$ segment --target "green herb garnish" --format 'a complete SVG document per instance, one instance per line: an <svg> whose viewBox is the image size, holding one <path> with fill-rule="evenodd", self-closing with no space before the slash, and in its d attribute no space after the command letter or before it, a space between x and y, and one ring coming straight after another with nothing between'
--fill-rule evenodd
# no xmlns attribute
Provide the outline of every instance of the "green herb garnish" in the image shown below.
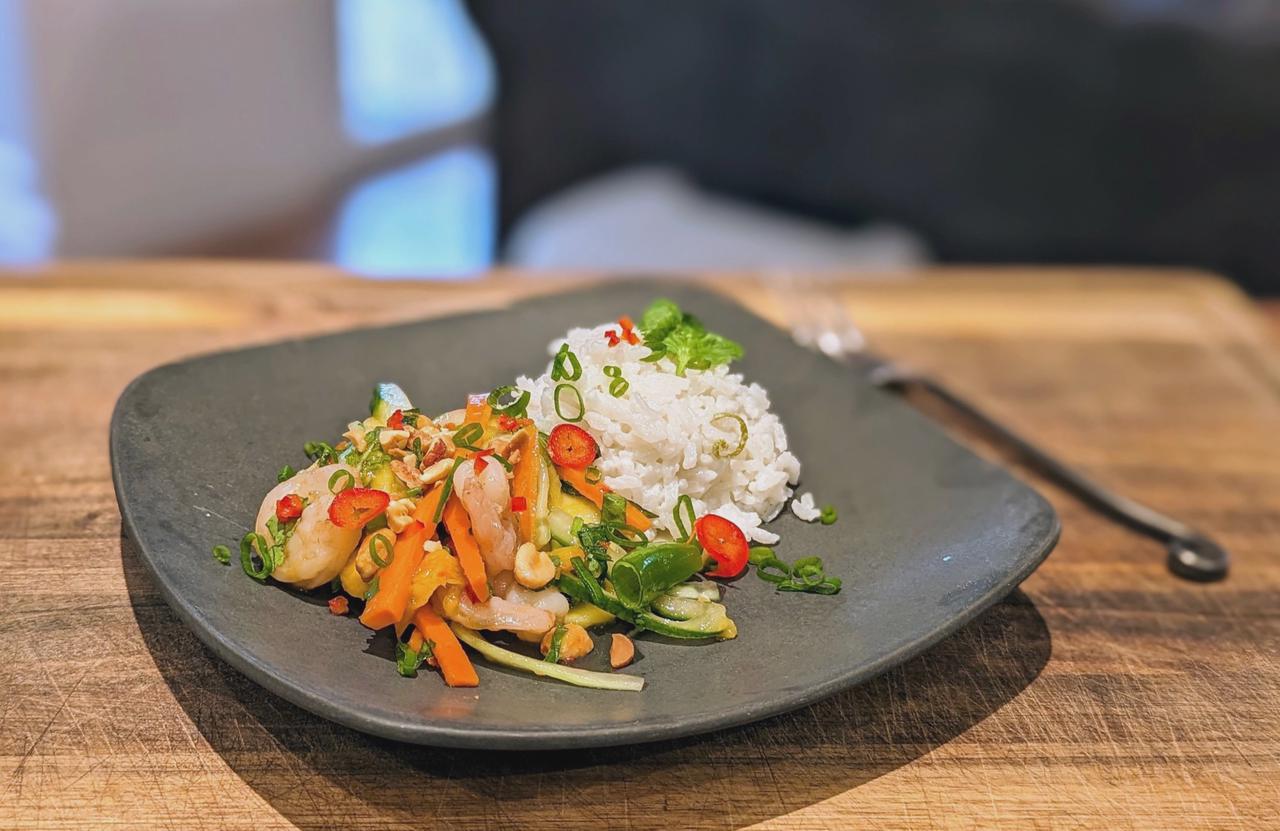
<svg viewBox="0 0 1280 831"><path fill-rule="evenodd" d="M560 419L567 422L574 423L581 421L585 414L585 405L580 392L572 384L566 383L561 383L555 387L553 399L555 412ZM570 390L577 399L578 411L574 417L570 417L564 414L561 403L561 392L566 389Z"/></svg>
<svg viewBox="0 0 1280 831"><path fill-rule="evenodd" d="M547 653L543 660L549 663L559 663L563 640L567 631L567 627L562 624L556 627L552 636Z"/></svg>
<svg viewBox="0 0 1280 831"><path fill-rule="evenodd" d="M494 415L522 418L527 415L527 409L531 396L530 392L511 385L505 385L497 388L490 393L487 399L487 403L492 409ZM509 405L499 406L502 398L511 395L516 395Z"/></svg>
<svg viewBox="0 0 1280 831"><path fill-rule="evenodd" d="M743 352L741 345L718 334L706 331L705 327L696 317L682 312L679 306L669 299L658 299L651 304L642 317L640 327L646 344L654 353L642 360L658 360L662 357L669 357L674 362L677 375L683 376L687 369L705 370L742 358Z"/></svg>
<svg viewBox="0 0 1280 831"><path fill-rule="evenodd" d="M363 597L366 602L377 594L379 590L379 576L375 576L372 581L369 582Z"/></svg>
<svg viewBox="0 0 1280 831"><path fill-rule="evenodd" d="M436 507L433 517L433 522L437 524L440 522L445 507L452 493L454 474L465 459L460 457L455 460L448 475L444 481L443 488L439 502Z"/></svg>
<svg viewBox="0 0 1280 831"><path fill-rule="evenodd" d="M739 428L739 440L736 447L730 450L727 442L720 438L713 443L712 450L713 455L718 458L733 458L739 455L745 447L749 436L747 424L741 416L730 413L718 413L709 420L713 426L717 420L734 420Z"/></svg>
<svg viewBox="0 0 1280 831"><path fill-rule="evenodd" d="M229 547L225 545L220 544L213 546L212 553L215 560L225 565L229 564L231 556L231 551Z"/></svg>
<svg viewBox="0 0 1280 831"><path fill-rule="evenodd" d="M821 508L820 515L820 520L823 525L832 525L837 521L838 517L836 508L832 505L826 505Z"/></svg>
<svg viewBox="0 0 1280 831"><path fill-rule="evenodd" d="M396 667L399 674L404 677L416 677L418 671L422 664L433 655L433 642L424 640L420 649L414 650L402 642L397 641L396 652Z"/></svg>
<svg viewBox="0 0 1280 831"><path fill-rule="evenodd" d="M308 441L304 445L304 453L309 459L322 465L332 464L338 460L338 454L332 446L325 442Z"/></svg>
<svg viewBox="0 0 1280 831"><path fill-rule="evenodd" d="M282 483L296 475L296 471L291 466L286 464L277 472L277 482Z"/></svg>
<svg viewBox="0 0 1280 831"><path fill-rule="evenodd" d="M376 566L380 568L388 567L394 558L394 547L392 543L385 535L376 534L370 538L369 549L371 558ZM385 556L379 556L379 546L385 551Z"/></svg>
<svg viewBox="0 0 1280 831"><path fill-rule="evenodd" d="M563 343L552 361L551 380L556 381L566 380L575 381L581 377L582 369L578 358L571 350L567 342Z"/></svg>
<svg viewBox="0 0 1280 831"><path fill-rule="evenodd" d="M751 547L749 554L749 562L756 567L757 576L766 581L774 584L778 591L802 592L826 595L832 595L839 592L842 584L839 578L826 576L821 557L808 557L799 559L793 564L789 564L776 557L772 549L764 546Z"/></svg>
<svg viewBox="0 0 1280 831"><path fill-rule="evenodd" d="M456 431L451 439L457 448L473 451L481 449L475 443L482 438L484 432L484 428L480 423L471 422L465 424Z"/></svg>
<svg viewBox="0 0 1280 831"><path fill-rule="evenodd" d="M621 397L629 388L629 383L626 379L622 377L622 371L621 367L614 365L608 365L603 368L603 373L608 377L613 379L609 386L610 395L616 398Z"/></svg>
<svg viewBox="0 0 1280 831"><path fill-rule="evenodd" d="M355 486L355 478L347 469L340 469L331 476L328 481L328 488L330 492L335 495Z"/></svg>

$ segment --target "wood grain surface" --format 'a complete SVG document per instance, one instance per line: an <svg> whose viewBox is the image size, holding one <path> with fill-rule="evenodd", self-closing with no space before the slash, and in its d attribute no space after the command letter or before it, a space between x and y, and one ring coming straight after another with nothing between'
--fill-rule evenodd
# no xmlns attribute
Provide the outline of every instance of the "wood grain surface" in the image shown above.
<svg viewBox="0 0 1280 831"><path fill-rule="evenodd" d="M106 436L112 404L129 379L159 363L211 349L491 305L574 283L573 278L504 274L466 283L367 282L319 267L200 262L71 264L0 280L0 547L0 829L552 828L593 829L1106 828L1280 828L1280 365L1260 315L1228 284L1200 275L1164 272L991 269L932 272L907 281L868 282L832 276L830 283L883 351L941 374L1017 427L1109 484L1216 534L1236 555L1231 578L1214 585L1190 585L1166 574L1159 546L1115 526L1033 478L1061 513L1064 531L1058 551L1012 597L920 658L844 695L752 727L682 741L620 749L518 755L406 747L336 727L269 695L211 656L166 608L121 530L110 480ZM704 275L764 314L777 316L777 298L743 275ZM236 419L236 400L195 418Z"/></svg>

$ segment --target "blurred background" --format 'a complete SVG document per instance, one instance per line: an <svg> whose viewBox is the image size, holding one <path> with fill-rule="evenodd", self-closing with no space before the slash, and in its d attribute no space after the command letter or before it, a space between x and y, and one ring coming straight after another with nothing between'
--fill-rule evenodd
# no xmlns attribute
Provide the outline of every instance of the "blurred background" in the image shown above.
<svg viewBox="0 0 1280 831"><path fill-rule="evenodd" d="M458 276L504 263L527 267L619 270L821 268L902 271L930 262L1189 265L1218 270L1256 294L1280 294L1280 4L1269 0L728 0L620 2L573 0L0 0L0 265L26 265L53 258L207 256L329 261L368 276Z"/></svg>

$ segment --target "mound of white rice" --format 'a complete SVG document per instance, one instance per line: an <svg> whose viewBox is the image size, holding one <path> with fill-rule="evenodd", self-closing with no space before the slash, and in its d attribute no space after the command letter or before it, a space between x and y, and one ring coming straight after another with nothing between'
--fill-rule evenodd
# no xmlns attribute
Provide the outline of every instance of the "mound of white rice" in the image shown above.
<svg viewBox="0 0 1280 831"><path fill-rule="evenodd" d="M617 493L658 514L654 524L674 533L673 511L681 494L690 495L696 514L715 513L738 524L751 540L767 544L777 542L777 536L759 526L781 512L800 473L800 462L787 449L787 438L780 420L770 411L767 391L757 384L747 384L725 365L708 371L688 370L686 377L677 376L669 358L653 364L641 361L651 350L641 345L609 346L603 333L614 325L603 325L590 329L575 329L549 347L553 356L566 340L582 364L582 376L573 384L581 394L587 414L578 425L588 430L600 445L601 459L597 462L605 483ZM553 396L558 382L551 381L549 371L535 379L520 377L516 385L531 392L528 414L542 431L549 431L562 421L556 414ZM711 451L720 439L732 450L740 441L739 425L732 419L712 419L723 412L741 416L749 429L746 447L734 458L718 458ZM609 393L611 378L602 371L608 365L619 366L630 387L619 399ZM566 416L576 413L576 399L569 393L561 399Z"/></svg>

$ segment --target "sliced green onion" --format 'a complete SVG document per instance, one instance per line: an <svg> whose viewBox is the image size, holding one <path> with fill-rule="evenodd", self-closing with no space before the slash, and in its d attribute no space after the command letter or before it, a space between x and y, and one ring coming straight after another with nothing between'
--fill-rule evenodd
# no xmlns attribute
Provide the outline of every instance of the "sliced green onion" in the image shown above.
<svg viewBox="0 0 1280 831"><path fill-rule="evenodd" d="M296 471L291 466L286 464L277 472L277 482L282 483L296 475Z"/></svg>
<svg viewBox="0 0 1280 831"><path fill-rule="evenodd" d="M578 358L570 349L566 342L560 348L553 360L551 375L551 379L555 381L565 380L572 381L578 380L582 374L582 369Z"/></svg>
<svg viewBox="0 0 1280 831"><path fill-rule="evenodd" d="M456 431L452 438L453 443L457 448L475 451L479 449L475 444L476 441L480 440L484 432L484 428L480 423L471 422L465 424Z"/></svg>
<svg viewBox="0 0 1280 831"><path fill-rule="evenodd" d="M548 663L558 663L562 647L563 642L567 629L562 623L555 628L547 653L543 660Z"/></svg>
<svg viewBox="0 0 1280 831"><path fill-rule="evenodd" d="M304 444L304 454L310 459L323 465L332 463L337 460L337 453L332 446L325 442L317 442L309 441Z"/></svg>
<svg viewBox="0 0 1280 831"><path fill-rule="evenodd" d="M340 469L330 476L328 483L328 488L331 493L336 495L355 486L356 482L355 478L347 469Z"/></svg>
<svg viewBox="0 0 1280 831"><path fill-rule="evenodd" d="M510 461L509 461L504 457L497 453L493 453L486 456L488 458L498 462L508 472L512 472L514 468Z"/></svg>
<svg viewBox="0 0 1280 831"><path fill-rule="evenodd" d="M640 359L643 362L655 363L665 357L667 353L665 349L654 349L650 354Z"/></svg>
<svg viewBox="0 0 1280 831"><path fill-rule="evenodd" d="M837 521L838 517L836 508L832 505L826 505L821 508L820 516L820 520L823 525L832 525Z"/></svg>
<svg viewBox="0 0 1280 831"><path fill-rule="evenodd" d="M598 467L594 466L588 466L584 472L584 480L590 484L595 484L601 481L602 477L602 473Z"/></svg>
<svg viewBox="0 0 1280 831"><path fill-rule="evenodd" d="M228 546L220 544L213 546L212 553L215 560L225 565L229 564L231 555L231 551Z"/></svg>
<svg viewBox="0 0 1280 831"><path fill-rule="evenodd" d="M686 540L692 535L694 525L696 521L696 516L691 497L687 494L682 494L679 498L673 511L673 518L679 539ZM683 515L688 517L687 526L683 519Z"/></svg>
<svg viewBox="0 0 1280 831"><path fill-rule="evenodd" d="M379 577L375 576L373 580L369 582L363 597L366 602L377 594L379 590Z"/></svg>
<svg viewBox="0 0 1280 831"><path fill-rule="evenodd" d="M766 581L774 584L777 591L800 592L827 595L833 595L841 590L842 582L839 578L826 576L821 558L817 557L809 557L798 559L794 565L790 565L776 557L772 549L762 546L750 548L749 555L749 562L756 567L757 576Z"/></svg>
<svg viewBox="0 0 1280 831"><path fill-rule="evenodd" d="M418 499L423 495L423 487L415 487L407 490L405 494L405 498Z"/></svg>
<svg viewBox="0 0 1280 831"><path fill-rule="evenodd" d="M620 398L626 393L629 388L629 381L622 378L618 378L611 382L609 388L610 395L616 398Z"/></svg>
<svg viewBox="0 0 1280 831"><path fill-rule="evenodd" d="M603 372L606 376L614 378L620 378L622 375L622 370L620 366L614 365L607 365L603 367Z"/></svg>
<svg viewBox="0 0 1280 831"><path fill-rule="evenodd" d="M748 439L748 428L746 422L741 416L730 413L721 413L714 415L709 422L714 425L717 420L730 419L736 421L739 428L740 435L738 445L732 451L728 451L728 443L721 439L716 440L712 447L712 454L718 458L732 458L738 456L744 449Z"/></svg>
<svg viewBox="0 0 1280 831"><path fill-rule="evenodd" d="M369 550L371 558L378 568L385 568L391 563L394 558L394 547L391 541L385 535L377 534L370 538ZM378 552L379 544L385 550L385 557L380 557Z"/></svg>
<svg viewBox="0 0 1280 831"><path fill-rule="evenodd" d="M585 414L585 406L580 392L572 384L566 383L561 383L556 386L554 392L554 406L556 414L561 420L572 423L581 421ZM578 410L576 415L571 418L563 413L561 402L561 394L564 389L570 390L577 399Z"/></svg>
<svg viewBox="0 0 1280 831"><path fill-rule="evenodd" d="M606 493L603 498L601 510L601 518L604 523L618 525L625 524L626 500L621 496L615 493Z"/></svg>
<svg viewBox="0 0 1280 831"><path fill-rule="evenodd" d="M525 417L527 413L527 407L532 394L526 390L521 390L513 385L505 385L497 388L489 394L487 402L495 415L503 415L511 417ZM504 396L510 395L519 393L509 405L499 407L499 403Z"/></svg>
<svg viewBox="0 0 1280 831"><path fill-rule="evenodd" d="M450 626L461 641L494 663L541 676L556 679L573 685L595 689L623 691L641 691L646 683L642 677L619 673L603 673L550 663L508 650L491 643L477 632L452 621Z"/></svg>
<svg viewBox="0 0 1280 831"><path fill-rule="evenodd" d="M650 543L647 535L638 529L628 525L607 525L606 539L627 550L631 550Z"/></svg>
<svg viewBox="0 0 1280 831"><path fill-rule="evenodd" d="M274 569L275 563L265 538L256 532L249 532L240 540L240 559L242 567L245 573L252 578L264 582ZM261 568L255 568L252 563L255 554L262 563Z"/></svg>
<svg viewBox="0 0 1280 831"><path fill-rule="evenodd" d="M456 459L449 473L444 482L441 498L434 513L433 522L437 524L441 521L443 511L452 493L454 473L465 459L460 457Z"/></svg>

